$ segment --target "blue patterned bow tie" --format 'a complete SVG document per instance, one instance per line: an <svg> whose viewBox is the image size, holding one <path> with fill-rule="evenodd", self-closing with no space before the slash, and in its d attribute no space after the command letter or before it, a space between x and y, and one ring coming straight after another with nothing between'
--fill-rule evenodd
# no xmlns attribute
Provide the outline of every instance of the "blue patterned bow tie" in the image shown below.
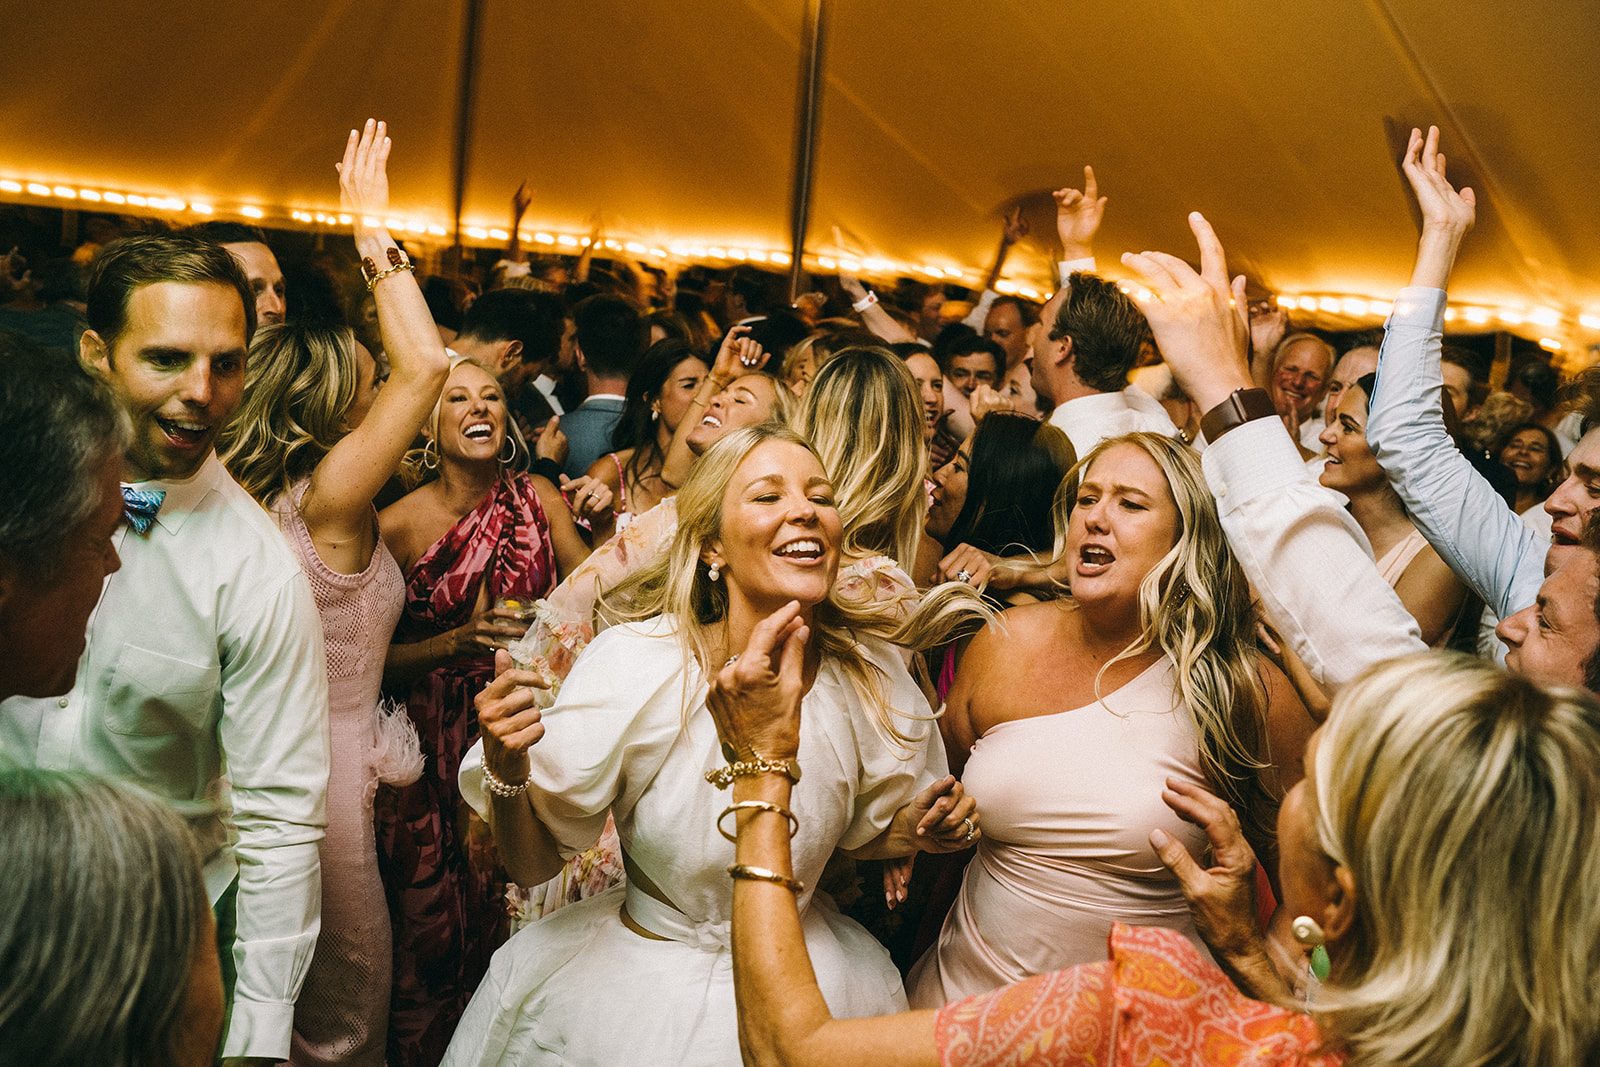
<svg viewBox="0 0 1600 1067"><path fill-rule="evenodd" d="M122 486L122 494L124 501L124 517L137 533L141 535L147 534L156 519L166 495L165 490L139 490L126 486Z"/></svg>

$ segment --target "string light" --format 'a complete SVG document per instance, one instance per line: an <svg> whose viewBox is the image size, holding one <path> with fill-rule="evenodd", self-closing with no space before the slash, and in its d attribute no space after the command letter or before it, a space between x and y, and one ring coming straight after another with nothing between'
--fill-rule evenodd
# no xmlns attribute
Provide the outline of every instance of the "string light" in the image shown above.
<svg viewBox="0 0 1600 1067"><path fill-rule="evenodd" d="M0 178L0 193L21 194L60 201L129 206L155 211L211 216L220 210L211 202L188 202L173 195L156 195ZM790 253L752 248L672 244L663 249L636 241L602 240L596 247L661 260L676 259L748 261L786 267L793 263ZM1353 318L1386 318L1392 311L1391 301L1338 294L1306 295L1283 293L1273 297L1278 308ZM931 279L967 280L971 275L960 268L924 263L906 264L879 257L817 256L814 263L824 271L927 276ZM1528 309L1451 306L1444 310L1445 321L1481 327L1495 321L1511 327L1527 325L1546 330L1561 326L1563 313L1545 306ZM565 249L591 246L591 238L542 231L518 232L520 241ZM356 220L349 214L294 209L288 217L300 224L349 227ZM404 220L381 220L389 230L439 238L448 238L449 231L442 225L418 219ZM511 235L504 229L472 226L462 231L466 237L481 241L507 241ZM1005 278L995 284L996 290L1037 300L1043 296L1037 290ZM262 207L247 204L221 210L254 220L266 219L267 213ZM1576 315L1576 323L1586 330L1600 330L1600 313ZM1560 337L1543 336L1538 343L1550 352L1563 350ZM1149 300L1148 290L1123 284L1123 290L1138 299ZM365 225L376 228L381 221L370 217L362 219Z"/></svg>

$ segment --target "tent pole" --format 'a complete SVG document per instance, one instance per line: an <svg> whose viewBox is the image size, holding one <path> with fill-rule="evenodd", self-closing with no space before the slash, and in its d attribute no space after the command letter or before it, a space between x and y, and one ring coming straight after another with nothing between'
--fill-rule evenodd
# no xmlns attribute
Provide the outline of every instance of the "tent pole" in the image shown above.
<svg viewBox="0 0 1600 1067"><path fill-rule="evenodd" d="M798 298L803 273L803 258L819 131L821 98L824 86L824 46L828 0L807 0L802 35L799 76L797 94L790 219L791 229L791 261L789 296L792 305Z"/></svg>
<svg viewBox="0 0 1600 1067"><path fill-rule="evenodd" d="M465 0L460 64L457 93L457 110L453 151L453 255L456 271L460 274L462 255L461 222L475 99L478 33L483 0Z"/></svg>

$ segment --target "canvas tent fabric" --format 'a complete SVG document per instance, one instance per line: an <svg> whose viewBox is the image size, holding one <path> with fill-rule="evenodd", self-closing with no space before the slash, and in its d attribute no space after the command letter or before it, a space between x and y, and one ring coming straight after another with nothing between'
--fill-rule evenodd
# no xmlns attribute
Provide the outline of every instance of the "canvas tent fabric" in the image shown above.
<svg viewBox="0 0 1600 1067"><path fill-rule="evenodd" d="M1462 255L1451 299L1554 314L1579 346L1600 340L1600 266L1600 83L1600 7L1591 0L1550 0L1511 8L1481 0L1325 0L1072 4L1051 0L828 0L819 147L807 249L834 256L834 225L855 255L963 270L970 285L990 259L1003 210L1020 202L1034 225L1007 272L1022 284L1047 285L1053 235L1049 190L1076 181L1092 163L1110 200L1099 247L1108 274L1122 250L1192 250L1185 213L1205 211L1228 247L1232 264L1271 291L1389 297L1404 283L1414 247L1414 212L1396 163L1410 126L1441 125L1452 178L1479 193L1479 225ZM337 211L334 171L345 131L371 114L389 119L396 139L395 214L447 228L453 196L452 158L465 0L236 4L5 0L0 10L0 178L25 188L28 183L133 191L213 204L219 216L253 204L275 225L295 211ZM608 235L647 244L787 249L790 175L804 0L483 0L462 221L477 228L504 227L511 192L526 178L536 196L523 229L583 235L601 210Z"/></svg>

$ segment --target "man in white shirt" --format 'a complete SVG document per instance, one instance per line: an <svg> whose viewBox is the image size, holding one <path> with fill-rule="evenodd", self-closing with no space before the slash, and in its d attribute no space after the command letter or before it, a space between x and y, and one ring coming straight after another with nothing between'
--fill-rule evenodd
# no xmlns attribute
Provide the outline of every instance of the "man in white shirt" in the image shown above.
<svg viewBox="0 0 1600 1067"><path fill-rule="evenodd" d="M1142 430L1176 437L1177 430L1161 404L1127 380L1149 335L1144 315L1116 284L1091 274L1080 272L1072 274L1047 304L1034 339L1031 365L1033 389L1055 406L1049 421L1067 434L1080 459L1104 439Z"/></svg>
<svg viewBox="0 0 1600 1067"><path fill-rule="evenodd" d="M15 761L49 768L80 769L130 780L166 798L189 820L206 858L207 887L217 913L230 1006L221 1054L227 1061L276 1062L289 1053L293 1006L318 933L320 898L318 848L323 834L329 757L326 664L320 622L307 582L272 520L222 468L213 451L214 436L239 403L255 309L251 287L239 265L221 246L190 235L149 235L108 245L93 270L81 357L105 378L133 425L123 476L132 480L127 522L112 537L123 567L105 585L71 691L58 699L13 698L0 705L0 749Z"/></svg>

